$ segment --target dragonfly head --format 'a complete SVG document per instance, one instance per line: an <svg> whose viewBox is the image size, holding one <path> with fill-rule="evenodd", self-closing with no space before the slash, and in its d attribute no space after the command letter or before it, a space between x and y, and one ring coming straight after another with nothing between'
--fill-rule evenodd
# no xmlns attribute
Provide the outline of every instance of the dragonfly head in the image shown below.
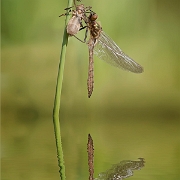
<svg viewBox="0 0 180 180"><path fill-rule="evenodd" d="M79 5L77 5L76 8L76 10L78 13L79 14L83 13L85 10L85 8L83 4Z"/></svg>
<svg viewBox="0 0 180 180"><path fill-rule="evenodd" d="M91 13L89 18L90 18L91 21L95 21L98 17L98 15L97 14L93 12L94 13Z"/></svg>

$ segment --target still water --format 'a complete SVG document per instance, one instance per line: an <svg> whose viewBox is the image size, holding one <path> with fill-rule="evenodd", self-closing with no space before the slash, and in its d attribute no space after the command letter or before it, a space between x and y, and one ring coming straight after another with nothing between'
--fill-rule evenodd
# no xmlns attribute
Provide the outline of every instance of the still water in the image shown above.
<svg viewBox="0 0 180 180"><path fill-rule="evenodd" d="M63 145L67 179L88 179L87 150L87 143L88 133L91 133L94 143L95 152L94 157L95 172L94 177L97 178L99 173L103 172L112 167L112 165L124 160L138 160L138 158L145 158L145 166L140 170L134 171L134 175L127 179L137 179L148 180L152 179L163 180L175 180L180 179L180 124L179 120L173 122L155 117L144 118L130 117L123 117L121 118L106 116L107 117L94 115L88 118L86 117L75 118L64 113L61 117L61 121L62 139ZM15 180L52 179L59 179L58 167L57 166L56 152L53 128L52 117L44 118L38 118L33 121L25 120L27 121L15 121L17 122L2 121L2 145L1 149L2 161L2 180L8 180L12 179ZM14 118L9 116L8 119Z"/></svg>

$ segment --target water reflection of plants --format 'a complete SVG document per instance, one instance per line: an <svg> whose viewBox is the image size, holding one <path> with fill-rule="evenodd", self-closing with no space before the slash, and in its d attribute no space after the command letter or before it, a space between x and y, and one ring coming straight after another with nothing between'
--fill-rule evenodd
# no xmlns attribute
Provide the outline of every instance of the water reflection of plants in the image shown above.
<svg viewBox="0 0 180 180"><path fill-rule="evenodd" d="M144 162L145 164L144 158L137 158L139 159L138 161L126 160L119 162L121 163L115 164L109 169L104 172L100 173L97 178L94 179L96 180L121 180L127 178L131 176L133 176L133 170L140 170L143 166L144 168ZM93 180L94 166L94 147L92 138L90 134L88 136L87 152L88 150L88 157L89 175L89 180Z"/></svg>

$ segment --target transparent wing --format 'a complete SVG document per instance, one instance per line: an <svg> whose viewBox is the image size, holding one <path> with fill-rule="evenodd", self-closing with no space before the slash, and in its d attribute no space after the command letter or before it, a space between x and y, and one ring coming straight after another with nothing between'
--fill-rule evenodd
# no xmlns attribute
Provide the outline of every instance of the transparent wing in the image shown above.
<svg viewBox="0 0 180 180"><path fill-rule="evenodd" d="M96 44L94 48L94 54L101 59L114 66L119 68L136 73L142 73L143 71L143 67L137 63L123 52L116 44L111 38L102 31L100 36L97 40Z"/></svg>

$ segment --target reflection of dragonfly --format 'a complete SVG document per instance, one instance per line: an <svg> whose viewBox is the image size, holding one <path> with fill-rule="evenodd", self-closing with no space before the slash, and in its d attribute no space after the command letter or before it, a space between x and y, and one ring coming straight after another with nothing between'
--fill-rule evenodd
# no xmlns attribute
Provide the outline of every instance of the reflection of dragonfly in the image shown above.
<svg viewBox="0 0 180 180"><path fill-rule="evenodd" d="M136 73L141 73L143 72L143 68L137 63L123 52L110 37L105 34L102 30L102 28L98 22L96 22L97 16L98 18L97 14L91 11L90 15L89 16L85 21L87 25L86 33L85 38L86 39L88 29L90 32L90 38L87 44L88 44L89 52L89 61L88 78L87 82L88 90L88 97L90 98L91 95L93 91L94 76L93 73L93 54L97 55L99 58L111 64L112 65L122 69Z"/></svg>
<svg viewBox="0 0 180 180"><path fill-rule="evenodd" d="M98 176L98 178L93 179L95 180L120 180L125 179L131 176L133 176L133 171L135 170L139 170L144 167L145 162L144 159L145 158L137 158L139 159L138 161L126 160L122 161L119 163L114 165L109 169L104 172L100 173Z"/></svg>

